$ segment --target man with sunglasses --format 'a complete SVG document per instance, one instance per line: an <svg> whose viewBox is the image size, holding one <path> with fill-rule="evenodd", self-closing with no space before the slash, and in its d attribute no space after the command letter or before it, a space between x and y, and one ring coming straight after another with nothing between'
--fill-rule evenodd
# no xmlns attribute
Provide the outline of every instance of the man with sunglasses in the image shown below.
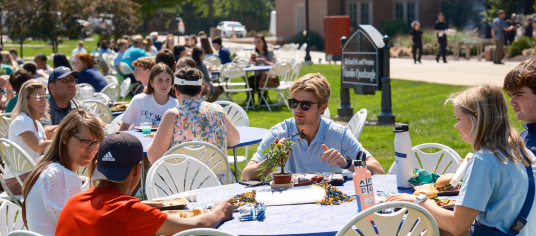
<svg viewBox="0 0 536 236"><path fill-rule="evenodd" d="M366 156L367 165L372 174L384 174L383 168L380 163L367 151L360 144L347 127L341 125L328 119L321 118L321 114L326 110L330 95L330 85L323 75L310 73L300 78L291 85L291 98L289 102L294 116L272 127L263 139L258 149L244 170L242 176L242 180L249 180L258 179L259 169L265 158L263 151L273 142L284 142L289 139L296 142L284 168L293 173L328 172L342 172L343 169L354 170L351 160L355 159L359 152L363 152Z"/></svg>
<svg viewBox="0 0 536 236"><path fill-rule="evenodd" d="M51 96L49 100L49 106L50 108L49 113L50 117L43 117L41 124L44 126L52 126L49 128L44 129L54 129L72 110L81 108L93 114L89 107L73 99L76 92L75 87L77 83L77 79L81 76L79 72L75 71L71 71L68 67L61 66L54 69L50 74L48 80L48 89ZM98 116L97 118L103 127L105 124Z"/></svg>

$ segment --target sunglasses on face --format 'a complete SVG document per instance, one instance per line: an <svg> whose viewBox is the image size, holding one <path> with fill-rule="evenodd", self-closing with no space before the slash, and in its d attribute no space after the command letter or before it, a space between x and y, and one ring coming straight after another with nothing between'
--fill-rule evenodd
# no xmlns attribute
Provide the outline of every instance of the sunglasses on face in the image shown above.
<svg viewBox="0 0 536 236"><path fill-rule="evenodd" d="M320 104L318 103L319 102L315 103L308 101L299 101L295 99L291 98L292 99L288 99L288 102L290 106L292 109L295 109L299 106L297 105L301 105L301 109L305 111L308 111L314 103L315 104Z"/></svg>
<svg viewBox="0 0 536 236"><path fill-rule="evenodd" d="M90 140L86 139L82 139L74 134L71 135L76 138L80 141L81 146L85 148L89 148L93 145L95 145L95 148L99 148L99 147L101 143L100 141L96 141L94 142Z"/></svg>
<svg viewBox="0 0 536 236"><path fill-rule="evenodd" d="M49 94L36 94L35 96L31 96L35 98L35 100L39 102L40 101L43 99L47 100L51 97L50 96Z"/></svg>

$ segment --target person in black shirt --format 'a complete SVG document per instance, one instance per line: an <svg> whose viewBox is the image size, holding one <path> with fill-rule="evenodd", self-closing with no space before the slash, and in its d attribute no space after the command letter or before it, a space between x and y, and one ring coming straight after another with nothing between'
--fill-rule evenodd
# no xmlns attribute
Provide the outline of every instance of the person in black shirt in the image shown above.
<svg viewBox="0 0 536 236"><path fill-rule="evenodd" d="M528 18L527 21L527 25L524 29L524 35L529 37L533 37L533 20L530 18Z"/></svg>
<svg viewBox="0 0 536 236"><path fill-rule="evenodd" d="M516 34L516 30L505 31L505 42L507 46L512 44L515 40ZM512 13L511 18L507 20L506 19L507 26L514 26L514 28L516 28L520 27L520 23L517 21L516 20L516 14L514 13Z"/></svg>
<svg viewBox="0 0 536 236"><path fill-rule="evenodd" d="M440 48L440 49L436 57L436 60L439 64L439 59L441 55L444 63L447 63L446 58L447 37L444 30L448 29L448 25L444 18L445 18L442 12L438 14L438 19L435 23L434 27L434 31L437 35L438 41Z"/></svg>
<svg viewBox="0 0 536 236"><path fill-rule="evenodd" d="M420 23L417 21L413 21L411 25L412 29L410 33L410 36L412 40L412 52L415 65L417 62L421 63L420 58L421 60L422 52L422 48L424 40L424 36L422 31L420 28ZM418 57L417 54L417 48L419 51Z"/></svg>

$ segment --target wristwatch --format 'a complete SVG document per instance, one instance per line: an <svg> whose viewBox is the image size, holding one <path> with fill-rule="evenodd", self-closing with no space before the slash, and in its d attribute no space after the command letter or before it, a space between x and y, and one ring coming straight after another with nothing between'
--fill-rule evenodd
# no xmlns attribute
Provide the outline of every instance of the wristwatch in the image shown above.
<svg viewBox="0 0 536 236"><path fill-rule="evenodd" d="M416 199L414 203L418 205L422 202L426 201L428 198L425 194L421 194L417 196Z"/></svg>

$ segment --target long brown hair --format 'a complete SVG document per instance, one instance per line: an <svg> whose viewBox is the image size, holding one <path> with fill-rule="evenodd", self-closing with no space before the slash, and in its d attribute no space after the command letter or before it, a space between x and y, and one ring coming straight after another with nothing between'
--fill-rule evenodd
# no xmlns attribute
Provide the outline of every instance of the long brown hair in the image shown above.
<svg viewBox="0 0 536 236"><path fill-rule="evenodd" d="M452 103L460 108L465 115L471 120L473 136L472 138L472 147L474 152L481 150L490 150L501 162L506 164L505 158L516 164L521 161L527 168L533 160L527 161L528 154L523 140L513 127L510 126L508 118L508 109L503 94L500 89L496 86L486 84L469 88L457 94L452 95L447 101Z"/></svg>
<svg viewBox="0 0 536 236"><path fill-rule="evenodd" d="M25 181L22 190L24 199L26 199L31 189L35 183L35 181L48 165L55 162L59 162L64 167L72 171L72 164L68 154L67 145L67 141L72 135L80 132L80 127L84 125L88 127L93 137L97 138L99 141L104 139L105 136L102 128L98 120L88 112L82 109L75 109L70 112L61 122L58 127L48 150L44 153L43 157L36 165ZM89 180L91 184L91 177L95 169L96 155L95 156L88 167ZM22 207L23 216L25 216L25 203Z"/></svg>
<svg viewBox="0 0 536 236"><path fill-rule="evenodd" d="M260 38L262 40L263 44L263 52L265 57L268 57L268 49L266 41L263 35L261 34L257 34L255 37L255 39ZM259 50L255 47L255 50L257 54L259 54Z"/></svg>
<svg viewBox="0 0 536 236"><path fill-rule="evenodd" d="M208 54L212 54L214 53L212 49L212 47L210 43L208 38L206 37L202 37L200 38L201 46L204 50L205 53Z"/></svg>
<svg viewBox="0 0 536 236"><path fill-rule="evenodd" d="M171 83L170 90L168 94L174 98L176 98L176 95L172 88L173 88L173 85L174 77L172 69L170 67L163 63L157 63L152 68L149 75L149 82L145 88L144 93L149 94L153 94L154 92L154 88L152 84L151 86L151 80L154 85L154 78L161 73L166 73L170 75L171 79Z"/></svg>

